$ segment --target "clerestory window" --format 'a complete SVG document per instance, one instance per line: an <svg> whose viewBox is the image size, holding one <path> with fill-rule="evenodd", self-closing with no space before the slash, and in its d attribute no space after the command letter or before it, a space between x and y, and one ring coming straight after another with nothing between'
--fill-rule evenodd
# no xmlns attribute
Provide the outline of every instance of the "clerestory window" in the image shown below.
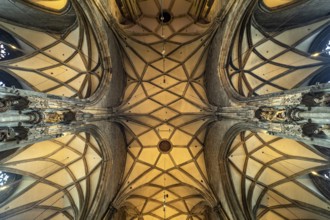
<svg viewBox="0 0 330 220"><path fill-rule="evenodd" d="M311 172L310 176L312 180L317 188L326 198L330 200L330 190L329 186L330 182L330 169L326 169L322 170L316 171ZM314 144L314 146L318 151L327 156L330 157L330 148L319 146L315 146Z"/></svg>
<svg viewBox="0 0 330 220"><path fill-rule="evenodd" d="M8 198L14 193L22 178L22 175L16 174L9 172L1 170L0 173L0 203L4 202L7 198Z"/></svg>
<svg viewBox="0 0 330 220"><path fill-rule="evenodd" d="M13 76L5 71L0 69L0 87L14 87L20 89L22 89L23 88L21 83Z"/></svg>
<svg viewBox="0 0 330 220"><path fill-rule="evenodd" d="M10 34L6 31L2 29L0 29L0 62L16 58L22 56L23 54L22 50L19 44L15 38Z"/></svg>

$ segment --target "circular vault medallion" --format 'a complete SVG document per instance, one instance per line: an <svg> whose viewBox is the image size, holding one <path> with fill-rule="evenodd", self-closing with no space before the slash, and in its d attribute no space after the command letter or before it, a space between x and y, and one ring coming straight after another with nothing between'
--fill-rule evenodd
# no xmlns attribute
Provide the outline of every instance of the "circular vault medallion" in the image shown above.
<svg viewBox="0 0 330 220"><path fill-rule="evenodd" d="M171 16L170 12L166 11L164 11L160 13L158 18L160 23L166 24L169 23L172 19L172 14Z"/></svg>
<svg viewBox="0 0 330 220"><path fill-rule="evenodd" d="M159 151L162 153L168 153L170 152L172 148L172 144L167 140L163 140L159 142L158 147Z"/></svg>

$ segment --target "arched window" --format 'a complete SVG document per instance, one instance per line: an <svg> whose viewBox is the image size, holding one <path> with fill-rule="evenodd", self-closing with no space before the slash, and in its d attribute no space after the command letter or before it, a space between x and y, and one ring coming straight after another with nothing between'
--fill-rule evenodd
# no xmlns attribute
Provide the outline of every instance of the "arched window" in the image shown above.
<svg viewBox="0 0 330 220"><path fill-rule="evenodd" d="M329 186L330 182L330 169L324 169L326 170L315 171L310 174L310 176L315 185L318 189L326 198L330 200L330 190ZM314 145L314 146L318 151L327 156L330 157L330 148Z"/></svg>
<svg viewBox="0 0 330 220"><path fill-rule="evenodd" d="M4 30L0 29L0 61L3 61L13 59L19 57L23 55L23 53L19 44L13 36Z"/></svg>
<svg viewBox="0 0 330 220"><path fill-rule="evenodd" d="M317 172L315 171L310 174L310 176L315 185L318 189L326 198L330 200L330 190L329 186L330 182L330 169L326 169L326 170L317 171Z"/></svg>
<svg viewBox="0 0 330 220"><path fill-rule="evenodd" d="M319 72L309 81L308 85L312 85L325 83L330 83L330 67L328 67L324 69Z"/></svg>
<svg viewBox="0 0 330 220"><path fill-rule="evenodd" d="M309 51L312 55L313 56L317 56L330 57L330 26L326 28L314 39L314 40L311 45Z"/></svg>
<svg viewBox="0 0 330 220"><path fill-rule="evenodd" d="M14 77L10 74L2 70L0 70L0 86L3 87L14 87L20 89L22 89L23 88L21 83Z"/></svg>
<svg viewBox="0 0 330 220"><path fill-rule="evenodd" d="M0 170L0 203L4 202L6 199L12 195L19 184L21 180L22 176L22 175L12 173Z"/></svg>
<svg viewBox="0 0 330 220"><path fill-rule="evenodd" d="M310 52L312 57L316 57L320 56L326 58L330 58L330 26L326 28L319 34L317 36L312 43L309 49L309 54ZM329 83L330 81L330 67L325 67L327 68L324 68L320 71L312 78L308 84L310 85L314 85L320 83Z"/></svg>
<svg viewBox="0 0 330 220"><path fill-rule="evenodd" d="M320 146L316 145L314 145L314 149L315 147L318 151L327 156L330 157L330 148Z"/></svg>

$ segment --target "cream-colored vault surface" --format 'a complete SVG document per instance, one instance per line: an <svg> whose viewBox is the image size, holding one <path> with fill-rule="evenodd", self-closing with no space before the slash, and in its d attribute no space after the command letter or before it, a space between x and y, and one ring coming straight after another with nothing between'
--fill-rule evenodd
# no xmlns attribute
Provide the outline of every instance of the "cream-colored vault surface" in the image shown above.
<svg viewBox="0 0 330 220"><path fill-rule="evenodd" d="M25 0L26 2L38 7L40 7L40 9L48 10L54 12L60 12L64 10L65 10L69 3L69 1L67 0L31 0Z"/></svg>
<svg viewBox="0 0 330 220"><path fill-rule="evenodd" d="M271 9L277 9L294 3L298 1L294 0L263 0L264 5Z"/></svg>
<svg viewBox="0 0 330 220"><path fill-rule="evenodd" d="M123 61L125 70L127 74L127 86L122 105L116 110L118 114L123 116L123 123L125 127L128 146L127 162L122 187L115 202L118 207L125 206L130 208L128 219L143 217L144 220L154 219L203 219L203 209L205 205L214 206L215 200L209 187L204 160L203 145L206 125L213 117L205 92L203 75L207 56L209 42L214 29L212 25L198 24L189 14L189 10L192 5L192 1L164 1L163 9L172 14L173 18L168 24L161 25L158 19L161 9L160 2L152 0L136 2L143 15L137 20L135 25L117 27L117 33L123 53ZM174 148L168 153L160 153L157 146L162 139L169 140ZM164 194L168 196L164 203Z"/></svg>
<svg viewBox="0 0 330 220"><path fill-rule="evenodd" d="M249 210L256 219L265 220L270 219L274 220L285 219L313 219L324 220L328 219L329 202L315 187L309 175L313 171L321 170L328 165L328 157L318 152L312 147L296 141L268 135L261 133L253 133L248 130L237 135L232 144L228 154L229 161L230 177L234 187L235 193L242 209Z"/></svg>
<svg viewBox="0 0 330 220"><path fill-rule="evenodd" d="M37 220L46 219L78 219L92 208L99 182L102 165L102 155L100 147L94 137L87 133L82 133L74 135L68 135L63 137L48 141L41 142L21 149L13 155L8 157L1 162L1 170L4 171L17 173L23 176L18 188L0 207L0 219L16 220L25 219L33 219Z"/></svg>
<svg viewBox="0 0 330 220"><path fill-rule="evenodd" d="M0 21L0 28L6 31L18 40L20 47L15 47L16 50L21 50L24 55L11 60L1 61L0 68L20 79L34 90L51 94L82 98L86 98L92 95L98 87L103 75L102 64L99 59L99 53L92 30L88 22L81 17L77 16L77 22L63 34L56 34L46 30L40 31L3 21Z"/></svg>
<svg viewBox="0 0 330 220"><path fill-rule="evenodd" d="M313 57L309 52L309 47L317 35L321 31L329 25L329 18L325 18L316 22L299 27L281 31L267 32L251 18L237 30L227 69L228 77L234 89L242 96L248 97L267 94L295 88L305 84L320 70L328 64L322 57Z"/></svg>

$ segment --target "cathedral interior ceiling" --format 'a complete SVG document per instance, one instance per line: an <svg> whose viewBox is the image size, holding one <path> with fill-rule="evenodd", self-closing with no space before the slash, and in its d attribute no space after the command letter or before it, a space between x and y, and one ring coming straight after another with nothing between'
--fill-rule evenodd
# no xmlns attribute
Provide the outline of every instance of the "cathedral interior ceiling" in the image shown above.
<svg viewBox="0 0 330 220"><path fill-rule="evenodd" d="M329 156L307 144L247 129L220 134L221 140L213 141L221 129L214 131L209 124L219 120L217 113L218 107L209 103L208 98L211 94L205 86L205 74L210 48L223 20L219 18L227 2L236 3L242 1L184 0L96 0L91 1L75 0L41 1L23 0L16 3L9 1L14 7L27 8L63 19L67 16L72 20L70 8L75 8L75 22L60 29L42 29L43 25L33 27L1 16L0 30L10 34L15 39L9 43L1 43L9 50L4 52L0 48L0 69L17 78L24 89L80 99L84 102L100 91L106 95L113 69L105 66L105 60L112 63L114 54L105 55L103 46L117 44L125 78L125 88L120 104L107 108L104 112L111 111L111 127L105 122L97 132L85 131L30 145L16 151L5 158L0 157L0 180L7 178L3 172L18 174L20 179L10 180L15 189L4 201L0 186L0 219L87 219L100 210L101 200L107 192L104 179L113 177L104 171L117 170L116 180L109 180L118 187L115 195L109 195L106 209L126 210L126 219L160 220L207 219L205 214L222 202L229 218L235 216L234 209L252 219L329 219L330 202L316 185L318 172L329 168ZM310 55L313 42L329 25L329 16L316 19L300 26L280 28L271 31L259 24L251 9L233 33L233 39L221 39L231 43L229 48L220 48L228 51L226 65L215 72L216 77L226 80L232 91L243 99L279 92L308 85L316 75L328 68L329 57ZM107 44L100 42L100 35L110 34L91 21L97 16L107 21L114 35L115 42ZM294 7L297 1L263 0L261 5L273 12L288 7ZM108 5L100 14L92 16L84 10L89 4ZM17 57L8 59L1 54L14 51ZM226 130L238 122L224 120ZM220 163L225 164L227 169L222 173L212 173L219 170ZM230 196L220 198L217 189L226 191ZM120 147L125 142L127 150L125 155ZM229 150L222 154L218 152L221 147ZM119 160L127 164L118 168ZM210 150L204 150L206 141ZM61 20L52 20L53 23L59 24ZM121 125L124 135L119 135ZM107 137L101 136L106 132L110 133ZM230 184L220 189L225 182ZM242 104L231 102L233 106ZM98 108L97 104L88 108ZM222 146L227 139L231 141ZM212 158L217 161L205 161Z"/></svg>
<svg viewBox="0 0 330 220"><path fill-rule="evenodd" d="M68 5L70 1L68 0L55 0L57 1L41 0L37 1L33 0L26 0L26 3L33 5L40 8L41 9L45 10L49 10L51 12L61 12L65 11L68 7Z"/></svg>
<svg viewBox="0 0 330 220"><path fill-rule="evenodd" d="M262 133L257 133L245 131L237 134L228 153L230 172L230 177L234 187L236 195L241 207L249 207L257 219L279 219L283 218L292 219L328 219L328 214L329 202L315 187L310 177L312 171L322 169L328 165L328 160L327 156L305 144L292 140L269 135ZM309 206L307 211L305 206Z"/></svg>
<svg viewBox="0 0 330 220"><path fill-rule="evenodd" d="M268 31L254 19L253 13L246 19L237 32L235 38L231 51L231 56L228 63L227 72L229 80L236 91L242 96L247 97L263 95L282 91L307 85L311 78L327 66L327 60L320 56L311 56L310 46L318 34L329 25L329 17L322 17L308 23L308 24L293 28L287 28L280 30L281 26L285 26L286 22L280 23L276 26L275 30Z"/></svg>
<svg viewBox="0 0 330 220"><path fill-rule="evenodd" d="M102 64L99 59L99 51L89 23L85 18L80 15L76 18L76 22L61 35L49 32L47 30L41 31L34 30L16 23L8 21L0 21L0 28L12 34L20 46L11 45L7 45L17 50L21 51L23 55L14 59L2 61L1 68L22 80L27 87L36 91L44 92L56 95L62 95L70 97L87 98L95 92L102 78L103 74Z"/></svg>
<svg viewBox="0 0 330 220"><path fill-rule="evenodd" d="M48 218L63 219L72 219L77 218L92 207L96 195L96 191L98 187L101 170L104 165L101 150L98 143L92 135L88 133L83 132L78 134L65 136L65 137L38 143L20 150L5 159L1 165L1 170L8 172L12 171L23 176L17 189L14 194L1 205L0 214L0 219L44 219Z"/></svg>
<svg viewBox="0 0 330 220"><path fill-rule="evenodd" d="M193 1L164 1L162 6L159 1L149 0L147 1L137 1L137 7L142 12L135 24L117 24L116 29L123 56L124 69L127 75L127 86L122 103L115 111L123 117L122 123L125 127L128 146L127 162L122 186L116 201L121 205L129 203L135 207L136 211L133 215L143 215L144 219L163 219L165 214L166 219L182 219L192 215L197 219L201 219L203 209L196 209L201 202L215 205L215 200L209 185L204 161L203 144L207 124L213 117L212 106L208 103L204 86L204 73L209 43L215 28L214 23L198 23L190 14ZM158 144L163 140L168 140L173 146L169 152L163 153L158 149ZM159 16L161 12L169 13L171 17L166 23L160 21ZM166 213L163 209L164 195L166 195Z"/></svg>
<svg viewBox="0 0 330 220"><path fill-rule="evenodd" d="M263 2L266 6L267 7L271 9L275 9L283 7L285 7L296 2L298 0L264 0Z"/></svg>

